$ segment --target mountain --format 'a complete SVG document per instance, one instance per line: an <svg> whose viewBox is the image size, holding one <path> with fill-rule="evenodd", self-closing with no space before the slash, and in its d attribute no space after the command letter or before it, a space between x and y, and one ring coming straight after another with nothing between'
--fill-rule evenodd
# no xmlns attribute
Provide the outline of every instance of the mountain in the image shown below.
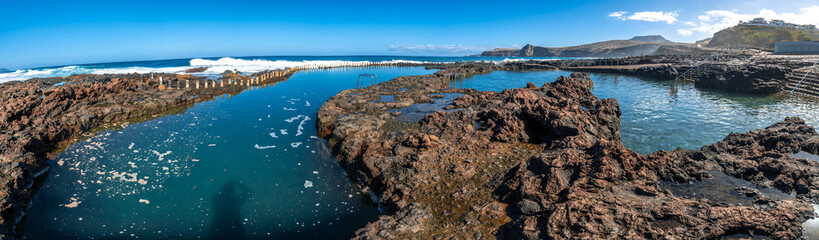
<svg viewBox="0 0 819 240"><path fill-rule="evenodd" d="M633 41L651 42L660 43L672 43L672 41L666 39L660 35L648 35L644 36L636 36L628 40Z"/></svg>
<svg viewBox="0 0 819 240"><path fill-rule="evenodd" d="M696 46L689 44L671 42L658 35L652 36L638 36L631 39L647 40L646 41L624 40L613 40L594 43L576 46L554 48L534 46L528 44L521 49L497 49L483 52L480 56L504 57L520 56L533 57L618 57L648 55L654 54L658 51L668 52L672 52L696 50Z"/></svg>
<svg viewBox="0 0 819 240"><path fill-rule="evenodd" d="M742 47L772 50L776 41L812 41L819 40L819 31L815 30L802 29L782 27L753 25L739 25L718 31L712 38L705 46L708 47Z"/></svg>

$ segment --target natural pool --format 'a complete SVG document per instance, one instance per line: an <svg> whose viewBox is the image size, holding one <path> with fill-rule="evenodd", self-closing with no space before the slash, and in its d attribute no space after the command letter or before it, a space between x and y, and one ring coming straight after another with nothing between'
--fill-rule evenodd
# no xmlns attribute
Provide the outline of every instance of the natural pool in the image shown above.
<svg viewBox="0 0 819 240"><path fill-rule="evenodd" d="M113 238L170 239L240 239L276 238L281 239L345 238L351 232L376 218L378 213L374 206L369 206L351 183L322 140L316 138L315 114L326 99L342 90L355 87L355 80L359 73L375 73L382 79L390 79L398 76L427 74L435 71L419 68L390 68L386 69L355 69L302 72L272 87L254 89L236 95L198 104L184 112L129 126L119 131L106 131L90 139L71 145L54 160L50 176L35 198L33 209L27 217L25 235L26 239L109 239Z"/></svg>
<svg viewBox="0 0 819 240"><path fill-rule="evenodd" d="M397 76L427 74L435 71L421 68L389 68L385 69L355 69L302 72L275 86L257 89L199 104L181 113L129 126L121 131L106 131L91 139L72 145L54 160L50 177L38 194L26 224L26 238L31 239L112 239L127 238L216 239L237 235L250 239L262 238L299 239L324 238L339 239L377 217L376 207L366 204L327 149L325 142L316 138L315 117L317 110L326 99L342 90L354 87L359 73L375 73L382 79L391 79ZM593 73L594 93L600 98L616 98L623 112L621 134L625 146L641 153L682 148L694 149L719 141L730 132L742 132L767 126L788 116L800 116L813 126L819 126L819 103L785 98L723 93L696 89L691 86L631 77ZM528 81L541 85L571 72L554 71L536 72L508 72L500 71L463 80L463 87L498 91L503 89L523 87ZM410 120L437 106L420 105L401 110L413 113ZM391 101L394 96L382 96L380 101Z"/></svg>
<svg viewBox="0 0 819 240"><path fill-rule="evenodd" d="M622 111L621 130L621 139L625 146L639 153L646 154L660 150L673 150L679 147L686 149L698 149L704 145L712 144L721 140L731 132L746 132L753 129L763 128L780 121L789 116L801 117L810 126L819 127L819 101L793 99L783 96L765 96L729 93L698 89L689 84L675 84L671 81L660 81L608 74L590 74L595 86L592 91L599 99L614 98L619 102ZM463 87L483 90L499 91L504 89L524 87L528 81L540 86L555 79L560 76L568 76L572 72L560 71L520 72L497 71L484 75L480 75L462 80Z"/></svg>

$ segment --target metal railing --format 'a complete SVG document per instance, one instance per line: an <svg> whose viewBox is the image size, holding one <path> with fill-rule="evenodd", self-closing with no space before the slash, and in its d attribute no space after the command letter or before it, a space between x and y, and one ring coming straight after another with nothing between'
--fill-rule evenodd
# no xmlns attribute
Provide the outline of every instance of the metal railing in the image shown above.
<svg viewBox="0 0 819 240"><path fill-rule="evenodd" d="M356 89L366 87L364 86L369 86L374 85L378 83L377 76L376 74L360 74L358 77L356 85ZM363 80L366 80L368 77L370 81L369 85L366 85L366 82Z"/></svg>
<svg viewBox="0 0 819 240"><path fill-rule="evenodd" d="M794 93L801 85L808 76L814 71L816 67L819 62L819 60L816 60L814 63L801 79L794 88L790 91L789 96L791 96L792 97Z"/></svg>
<svg viewBox="0 0 819 240"><path fill-rule="evenodd" d="M712 59L713 59L717 60L714 62L719 62L719 57L720 53L716 53L698 62L690 68L678 76L673 80L678 81L682 78L685 79L686 74L693 73L692 71L696 68L699 72L699 68L704 65L708 67L707 63L708 65Z"/></svg>

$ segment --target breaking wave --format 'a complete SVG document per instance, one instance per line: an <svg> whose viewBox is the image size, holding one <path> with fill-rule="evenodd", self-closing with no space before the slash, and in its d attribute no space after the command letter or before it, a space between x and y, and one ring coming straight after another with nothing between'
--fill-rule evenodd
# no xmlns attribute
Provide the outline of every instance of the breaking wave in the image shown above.
<svg viewBox="0 0 819 240"><path fill-rule="evenodd" d="M299 61L254 59L250 60L225 57L216 60L212 60L197 58L190 60L188 66L152 67L137 66L123 67L98 67L78 65L70 66L47 68L24 69L6 73L0 73L0 83L10 81L20 81L34 78L63 77L78 74L106 74L149 73L153 72L160 73L185 73L186 70L198 67L208 67L204 72L192 73L193 75L216 76L228 70L235 71L239 71L243 73L253 73L262 71L298 67L316 66L333 67L338 67L348 65L352 63L366 64L377 63L426 63L423 61L401 60L379 61L354 61L332 60L309 60Z"/></svg>

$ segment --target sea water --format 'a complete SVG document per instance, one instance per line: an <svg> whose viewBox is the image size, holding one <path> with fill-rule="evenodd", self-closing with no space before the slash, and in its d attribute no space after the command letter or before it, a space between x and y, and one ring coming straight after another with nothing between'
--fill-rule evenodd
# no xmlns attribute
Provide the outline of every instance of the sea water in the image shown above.
<svg viewBox="0 0 819 240"><path fill-rule="evenodd" d="M344 89L354 88L359 73L376 73L380 79L389 79L403 75L419 75L435 72L415 67L410 68L355 69L299 72L288 80L271 87L248 90L237 95L200 103L182 112L141 123L132 124L121 130L110 130L70 146L51 162L52 166L49 177L35 198L34 205L26 220L25 235L27 239L115 239L126 238L155 239L251 239L267 238L278 239L342 239L378 216L376 206L370 206L353 185L330 152L325 141L316 137L316 113L324 101Z"/></svg>
<svg viewBox="0 0 819 240"><path fill-rule="evenodd" d="M246 74L262 71L298 67L321 66L342 66L352 64L381 63L446 63L470 61L479 61L500 63L504 62L530 60L565 59L570 58L538 57L435 57L411 56L258 56L252 57L194 58L163 60L141 61L118 62L30 68L0 73L0 83L9 81L24 80L33 78L62 77L78 74L117 74L138 73L142 74L155 73L170 73L187 74L212 78L216 78L225 71L236 71ZM189 69L206 67L204 71L192 73L185 73Z"/></svg>
<svg viewBox="0 0 819 240"><path fill-rule="evenodd" d="M590 74L594 85L592 91L599 99L614 98L619 102L622 114L621 123L621 138L624 146L643 154L651 153L659 150L690 149L698 149L704 145L715 143L723 139L731 132L746 132L753 129L764 128L791 116L800 117L810 126L819 127L819 101L800 99L794 99L784 96L773 95L769 96L731 93L713 90L697 89L691 84L679 84L672 81L659 81L654 79L608 74ZM560 76L569 76L571 72L559 71L521 72L498 71L465 79L462 83L464 88L472 88L485 91L499 91L504 89L525 87L527 82L532 82L539 86L555 80Z"/></svg>
<svg viewBox="0 0 819 240"><path fill-rule="evenodd" d="M400 75L417 75L434 72L420 68L388 68L379 70L351 69L302 72L275 86L247 91L237 95L198 104L184 112L129 126L122 130L103 132L95 137L71 146L53 161L50 176L38 194L26 223L26 236L30 239L149 238L200 239L205 238L218 239L229 235L250 238L344 238L351 232L377 217L376 208L368 205L352 185L322 140L316 138L315 119L316 111L327 98L342 90L354 87L359 73L375 73L382 79L390 79ZM731 132L742 132L767 126L790 116L802 117L810 126L819 126L819 103L785 97L735 94L699 89L687 84L607 74L591 74L595 85L592 92L600 98L616 98L622 109L621 137L625 146L644 154L659 150L692 149L717 142ZM541 85L572 73L563 71L517 72L499 71L462 80L463 87L497 91L508 88L524 87L528 81ZM389 101L391 96L382 96L380 101Z"/></svg>

